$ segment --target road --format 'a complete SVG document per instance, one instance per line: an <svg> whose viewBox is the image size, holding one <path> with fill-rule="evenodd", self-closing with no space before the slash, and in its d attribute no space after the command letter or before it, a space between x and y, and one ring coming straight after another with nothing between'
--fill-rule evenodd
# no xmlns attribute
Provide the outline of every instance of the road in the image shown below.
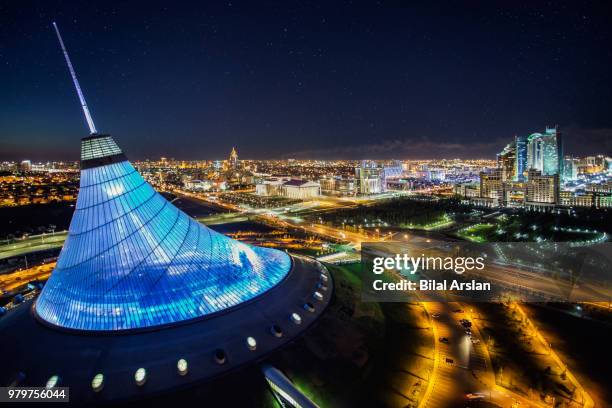
<svg viewBox="0 0 612 408"><path fill-rule="evenodd" d="M465 396L470 393L482 394L483 400L500 407L509 408L539 406L496 385L493 369L483 340L467 306L456 302L423 302L429 314L436 317L432 319L437 343L436 350L437 369L432 374L430 391L420 405L420 408L467 407L474 404ZM473 322L472 336L466 335L466 330L460 323L460 319L467 319ZM446 338L449 342L441 342L439 338Z"/></svg>
<svg viewBox="0 0 612 408"><path fill-rule="evenodd" d="M0 245L0 259L4 259L12 257L19 256L32 252L51 249L60 248L67 236L67 231L64 231L51 234L46 234L28 238L13 243Z"/></svg>
<svg viewBox="0 0 612 408"><path fill-rule="evenodd" d="M208 203L213 203L246 216L250 216L264 223L285 228L299 229L312 234L323 236L336 240L348 242L356 249L360 249L362 242L384 241L390 239L393 234L384 235L374 232L356 232L326 225L303 221L300 217L307 213L312 215L321 212L356 206L356 201L328 198L295 204L275 209L248 209L237 205L208 200L200 195L174 190L174 194Z"/></svg>
<svg viewBox="0 0 612 408"><path fill-rule="evenodd" d="M26 269L7 274L0 275L0 290L9 292L31 281L38 280L46 280L55 266L56 262L51 262Z"/></svg>

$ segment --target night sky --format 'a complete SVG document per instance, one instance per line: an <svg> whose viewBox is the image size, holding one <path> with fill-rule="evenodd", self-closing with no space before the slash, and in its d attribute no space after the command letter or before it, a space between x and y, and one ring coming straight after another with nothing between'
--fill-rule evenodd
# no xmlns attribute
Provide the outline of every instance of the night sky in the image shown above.
<svg viewBox="0 0 612 408"><path fill-rule="evenodd" d="M265 7L251 2L139 2L51 2L4 1L0 6L0 159L78 159L79 138L89 134L51 23L57 21L99 131L111 133L131 159L167 157L186 159L225 158L234 144L242 158L435 158L440 157L491 158L516 134L527 134L558 123L566 138L566 151L576 154L612 153L612 15L604 3L562 2L477 2L419 5L409 1L352 3L279 1Z"/></svg>

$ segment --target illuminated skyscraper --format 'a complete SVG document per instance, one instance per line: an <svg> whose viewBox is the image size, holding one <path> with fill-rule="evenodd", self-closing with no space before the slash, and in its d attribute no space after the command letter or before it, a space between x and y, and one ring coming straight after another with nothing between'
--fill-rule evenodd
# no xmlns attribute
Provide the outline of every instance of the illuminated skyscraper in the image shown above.
<svg viewBox="0 0 612 408"><path fill-rule="evenodd" d="M527 164L528 170L534 169L540 171L542 175L563 175L563 147L561 133L555 128L546 128L545 133L533 133L527 139Z"/></svg>
<svg viewBox="0 0 612 408"><path fill-rule="evenodd" d="M503 177L503 170L500 168L496 168L488 172L480 172L480 197L486 199L490 199L493 206L503 205L505 193Z"/></svg>
<svg viewBox="0 0 612 408"><path fill-rule="evenodd" d="M579 159L569 156L565 156L564 160L563 175L563 181L565 182L576 181L578 173Z"/></svg>
<svg viewBox="0 0 612 408"><path fill-rule="evenodd" d="M237 169L239 164L237 151L236 151L235 147L232 147L228 162L228 167L231 169Z"/></svg>
<svg viewBox="0 0 612 408"><path fill-rule="evenodd" d="M360 194L377 194L385 191L385 175L384 168L374 161L362 161L359 166L355 168L355 172L358 183L358 189Z"/></svg>
<svg viewBox="0 0 612 408"><path fill-rule="evenodd" d="M528 169L527 158L527 136L520 136L516 135L515 138L515 145L516 149L515 160L515 170L514 174L515 178L514 181L524 182L526 178L526 173Z"/></svg>
<svg viewBox="0 0 612 408"><path fill-rule="evenodd" d="M559 203L559 174L547 175L543 175L539 170L531 169L529 170L526 194L526 203L527 207L551 207Z"/></svg>
<svg viewBox="0 0 612 408"><path fill-rule="evenodd" d="M517 151L516 146L516 142L514 141L505 146L505 147L497 156L497 165L502 171L502 181L511 181L515 179L516 165L516 155Z"/></svg>

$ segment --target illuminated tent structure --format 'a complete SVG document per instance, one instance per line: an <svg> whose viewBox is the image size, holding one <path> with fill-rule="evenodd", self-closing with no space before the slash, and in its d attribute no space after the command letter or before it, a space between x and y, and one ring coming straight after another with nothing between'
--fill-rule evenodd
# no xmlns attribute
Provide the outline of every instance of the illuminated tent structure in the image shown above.
<svg viewBox="0 0 612 408"><path fill-rule="evenodd" d="M57 26L53 23L91 133L81 141L81 173L79 194L67 237L54 270L41 291L35 290L17 307L11 308L0 320L0 350L11 350L2 356L0 383L31 387L53 384L70 388L70 401L80 406L116 405L152 399L167 392L181 392L190 385L211 383L197 390L221 398L227 397L224 374L263 360L304 334L326 311L334 295L332 276L323 264L309 257L246 244L217 233L191 218L154 190L127 159L110 135L97 131L77 80Z"/></svg>
<svg viewBox="0 0 612 408"><path fill-rule="evenodd" d="M115 331L167 325L209 315L257 297L283 280L292 267L290 256L278 250L250 246L215 232L199 223L180 210L153 189L134 168L111 137L97 131L58 28L54 21L54 27L76 89L91 135L82 139L80 189L69 232L56 266L35 305L36 315L44 321L63 328L93 331Z"/></svg>
<svg viewBox="0 0 612 408"><path fill-rule="evenodd" d="M291 262L288 254L277 250L251 246L229 238L204 226L180 210L153 189L130 163L109 135L94 134L82 140L80 191L66 242L60 254L56 267L38 299L35 310L39 318L54 325L71 329L112 331L165 325L209 315L256 297L280 282L290 270Z"/></svg>

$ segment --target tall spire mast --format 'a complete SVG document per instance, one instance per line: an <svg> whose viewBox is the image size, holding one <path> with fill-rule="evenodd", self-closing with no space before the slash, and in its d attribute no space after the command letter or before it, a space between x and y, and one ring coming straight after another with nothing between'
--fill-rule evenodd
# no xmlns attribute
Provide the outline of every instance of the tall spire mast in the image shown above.
<svg viewBox="0 0 612 408"><path fill-rule="evenodd" d="M53 26L57 35L60 45L64 55L78 95L84 114L91 134L97 133L92 117L90 113L82 91L79 84L78 80L62 38L56 23L52 22Z"/></svg>

